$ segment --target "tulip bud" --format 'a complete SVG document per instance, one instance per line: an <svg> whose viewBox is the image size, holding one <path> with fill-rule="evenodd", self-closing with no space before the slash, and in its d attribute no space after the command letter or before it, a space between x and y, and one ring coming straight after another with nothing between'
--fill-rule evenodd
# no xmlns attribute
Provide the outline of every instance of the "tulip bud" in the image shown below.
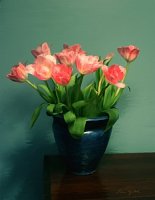
<svg viewBox="0 0 155 200"><path fill-rule="evenodd" d="M7 75L7 79L8 78L13 81L18 82L25 82L27 78L28 74L26 67L26 66L21 63L18 64L20 65L14 66L12 68L10 74Z"/></svg>
<svg viewBox="0 0 155 200"><path fill-rule="evenodd" d="M128 46L120 47L117 49L119 53L127 62L131 62L136 59L139 54L140 50L136 47L132 45L130 45Z"/></svg>

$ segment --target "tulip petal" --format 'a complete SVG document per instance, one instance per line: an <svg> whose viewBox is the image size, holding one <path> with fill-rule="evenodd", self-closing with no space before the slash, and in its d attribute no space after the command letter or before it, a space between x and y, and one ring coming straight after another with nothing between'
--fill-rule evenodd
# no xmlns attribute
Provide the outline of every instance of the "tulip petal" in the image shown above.
<svg viewBox="0 0 155 200"><path fill-rule="evenodd" d="M115 86L117 86L119 88L125 88L126 85L124 83L118 82L120 83L116 83Z"/></svg>

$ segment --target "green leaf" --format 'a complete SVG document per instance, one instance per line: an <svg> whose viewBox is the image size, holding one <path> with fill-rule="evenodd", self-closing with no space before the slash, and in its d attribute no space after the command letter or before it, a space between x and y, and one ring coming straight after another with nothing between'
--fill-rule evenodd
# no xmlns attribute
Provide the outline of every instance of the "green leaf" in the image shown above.
<svg viewBox="0 0 155 200"><path fill-rule="evenodd" d="M68 95L68 96L70 103L73 103L79 100L82 100L83 99L83 95L81 90L81 86L83 78L83 75L75 74L76 75L72 76L70 83L65 87L67 87Z"/></svg>
<svg viewBox="0 0 155 200"><path fill-rule="evenodd" d="M82 114L82 108L86 106L88 103L84 100L79 100L81 101L74 102L72 105L74 111L76 115L77 116L81 116Z"/></svg>
<svg viewBox="0 0 155 200"><path fill-rule="evenodd" d="M103 97L103 109L107 109L111 107L112 93L112 87L114 86L110 85L105 89Z"/></svg>
<svg viewBox="0 0 155 200"><path fill-rule="evenodd" d="M51 103L55 103L55 99L56 99L53 91L52 90L50 91L47 86L43 84L40 84L37 86L38 90L38 91L42 98L46 100L46 101Z"/></svg>
<svg viewBox="0 0 155 200"><path fill-rule="evenodd" d="M80 74L80 76L77 76L76 80L76 84L77 84L79 88L81 87L84 75Z"/></svg>
<svg viewBox="0 0 155 200"><path fill-rule="evenodd" d="M51 95L49 90L47 86L43 84L40 84L37 86L39 90L41 89L45 92L46 92L49 97Z"/></svg>
<svg viewBox="0 0 155 200"><path fill-rule="evenodd" d="M72 75L71 79L68 85L66 86L69 88L74 86L75 84L76 79L77 75L77 73L73 74L75 75Z"/></svg>
<svg viewBox="0 0 155 200"><path fill-rule="evenodd" d="M124 88L121 88L119 91L119 92L116 97L115 95L112 100L112 106L115 105L121 96L124 90Z"/></svg>
<svg viewBox="0 0 155 200"><path fill-rule="evenodd" d="M101 107L99 103L100 97L97 93L94 87L94 84L90 84L90 85L85 88L84 88L83 92L86 103L87 102L85 106L82 109L82 116L90 117L94 117L99 115L99 114L102 110L99 108Z"/></svg>
<svg viewBox="0 0 155 200"><path fill-rule="evenodd" d="M79 100L81 101L74 102L72 105L72 107L76 110L77 110L85 106L86 106L87 102L84 100Z"/></svg>
<svg viewBox="0 0 155 200"><path fill-rule="evenodd" d="M87 118L81 117L77 118L76 118L74 122L70 124L68 124L69 131L72 137L77 139L81 137L83 135L85 128Z"/></svg>
<svg viewBox="0 0 155 200"><path fill-rule="evenodd" d="M68 111L68 112L64 114L64 119L67 124L73 123L75 121L76 117L76 116L72 111Z"/></svg>
<svg viewBox="0 0 155 200"><path fill-rule="evenodd" d="M38 91L40 95L46 102L51 103L51 99L43 93L43 92L38 90Z"/></svg>
<svg viewBox="0 0 155 200"><path fill-rule="evenodd" d="M55 90L56 95L57 99L57 103L61 103L59 102L64 103L66 102L66 96L65 87L57 84Z"/></svg>
<svg viewBox="0 0 155 200"><path fill-rule="evenodd" d="M45 104L46 103L43 103L39 105L34 111L32 115L31 120L30 127L32 128L39 116L42 109Z"/></svg>
<svg viewBox="0 0 155 200"><path fill-rule="evenodd" d="M58 103L57 105L56 103L53 114L55 115L65 113L68 109L66 105L62 103Z"/></svg>
<svg viewBox="0 0 155 200"><path fill-rule="evenodd" d="M101 69L100 68L95 72L96 80L96 90L98 88L99 82L101 78L102 75L103 77L103 73Z"/></svg>
<svg viewBox="0 0 155 200"><path fill-rule="evenodd" d="M115 123L118 119L119 117L119 112L117 108L112 108L107 110L106 110L102 113L104 114L108 114L109 118L106 128L105 132L106 131L109 130Z"/></svg>
<svg viewBox="0 0 155 200"><path fill-rule="evenodd" d="M97 95L94 85L94 83L92 83L90 84L83 89L82 91L84 98L85 100L86 98L86 100L91 98L95 96L96 95Z"/></svg>
<svg viewBox="0 0 155 200"><path fill-rule="evenodd" d="M72 111L68 111L68 112L64 114L64 119L68 126L69 133L70 133L72 137L77 139L78 138L82 136L84 132L86 121L87 118L83 117L80 117L76 118L76 116Z"/></svg>
<svg viewBox="0 0 155 200"><path fill-rule="evenodd" d="M50 104L48 105L46 110L47 114L47 115L51 116L52 115L56 115L61 114L67 111L67 108L65 104L59 103L57 104Z"/></svg>
<svg viewBox="0 0 155 200"><path fill-rule="evenodd" d="M63 86L63 91L59 91L62 93L59 95L63 94L64 100L60 102L67 103L65 104L70 103L72 102L71 99L75 96L74 93L74 92L78 90L76 89L75 88L75 82L77 74L74 74L71 78L71 79L69 83L69 84L64 87ZM66 92L67 90L67 93ZM67 98L66 96L67 95Z"/></svg>
<svg viewBox="0 0 155 200"><path fill-rule="evenodd" d="M81 113L82 111L82 116L84 116L90 118L98 116L101 111L100 112L99 107L98 98L93 98L95 99L89 99L91 100L87 101L87 103L83 108L82 106L82 110Z"/></svg>
<svg viewBox="0 0 155 200"><path fill-rule="evenodd" d="M55 104L49 104L46 109L47 116L48 114L49 116L53 115L54 107L55 109Z"/></svg>

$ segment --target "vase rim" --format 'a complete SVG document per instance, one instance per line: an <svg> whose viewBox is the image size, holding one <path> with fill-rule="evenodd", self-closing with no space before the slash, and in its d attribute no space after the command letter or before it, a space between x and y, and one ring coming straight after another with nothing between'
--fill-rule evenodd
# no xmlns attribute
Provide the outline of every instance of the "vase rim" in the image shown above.
<svg viewBox="0 0 155 200"><path fill-rule="evenodd" d="M104 116L100 116L89 118L86 120L87 122L94 121L107 120L108 119L108 115L102 115ZM55 116L52 117L63 118L62 115L57 115Z"/></svg>
<svg viewBox="0 0 155 200"><path fill-rule="evenodd" d="M106 120L108 119L108 116L104 115L105 116L100 116L92 118L89 118L85 121L93 121Z"/></svg>

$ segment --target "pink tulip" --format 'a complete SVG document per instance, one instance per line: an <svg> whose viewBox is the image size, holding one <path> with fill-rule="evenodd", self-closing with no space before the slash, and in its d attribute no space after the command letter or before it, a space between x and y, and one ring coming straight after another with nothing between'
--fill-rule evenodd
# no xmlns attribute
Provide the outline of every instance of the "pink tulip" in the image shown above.
<svg viewBox="0 0 155 200"><path fill-rule="evenodd" d="M78 70L81 74L89 74L94 72L99 68L103 65L102 64L99 60L99 57L97 56L87 56L84 54L80 54L82 55L78 55L76 59L76 66Z"/></svg>
<svg viewBox="0 0 155 200"><path fill-rule="evenodd" d="M50 49L47 43L46 42L40 45L35 49L31 50L32 55L36 58L37 56L42 55L50 55L51 54Z"/></svg>
<svg viewBox="0 0 155 200"><path fill-rule="evenodd" d="M109 62L112 58L113 58L114 54L113 52L109 53L108 53L104 59L104 60Z"/></svg>
<svg viewBox="0 0 155 200"><path fill-rule="evenodd" d="M62 52L55 54L57 58L61 64L70 65L74 64L75 61L78 54L85 54L85 51L82 50L80 45L78 44L72 45L74 46L69 46L66 44L64 44L64 48Z"/></svg>
<svg viewBox="0 0 155 200"><path fill-rule="evenodd" d="M57 64L53 66L52 69L52 74L51 76L55 82L61 85L67 85L69 82L71 78L72 72L72 68L66 65L62 64Z"/></svg>
<svg viewBox="0 0 155 200"><path fill-rule="evenodd" d="M139 54L140 50L136 47L132 45L130 45L128 46L120 47L117 49L119 53L127 62L131 62L136 59Z"/></svg>
<svg viewBox="0 0 155 200"><path fill-rule="evenodd" d="M38 56L35 61L35 63L27 66L27 69L28 73L33 75L39 79L40 80L47 80L51 78L52 68L56 63L56 61L55 57L50 55L50 56L48 55L46 56Z"/></svg>
<svg viewBox="0 0 155 200"><path fill-rule="evenodd" d="M64 49L64 50L71 51L75 52L74 53L80 54L84 54L87 53L83 50L82 49L80 45L81 44L75 44L70 46L66 44L63 45Z"/></svg>
<svg viewBox="0 0 155 200"><path fill-rule="evenodd" d="M8 78L13 81L18 82L25 82L28 76L28 73L25 65L21 63L19 63L19 65L12 67L11 72L11 73L7 75L7 79Z"/></svg>
<svg viewBox="0 0 155 200"><path fill-rule="evenodd" d="M112 59L114 55L114 53L109 53L109 55L108 53L104 59L103 58L103 63L106 65L110 64L109 63Z"/></svg>
<svg viewBox="0 0 155 200"><path fill-rule="evenodd" d="M70 65L72 65L75 61L76 56L75 52L71 51L69 51L63 50L62 52L55 54L55 55L61 64Z"/></svg>
<svg viewBox="0 0 155 200"><path fill-rule="evenodd" d="M118 87L119 88L124 88L125 86L125 84L121 82L124 78L126 73L126 69L123 67L119 65L113 64L115 65L112 65L108 68L105 64L102 68L103 72L105 76L105 78L109 83Z"/></svg>

